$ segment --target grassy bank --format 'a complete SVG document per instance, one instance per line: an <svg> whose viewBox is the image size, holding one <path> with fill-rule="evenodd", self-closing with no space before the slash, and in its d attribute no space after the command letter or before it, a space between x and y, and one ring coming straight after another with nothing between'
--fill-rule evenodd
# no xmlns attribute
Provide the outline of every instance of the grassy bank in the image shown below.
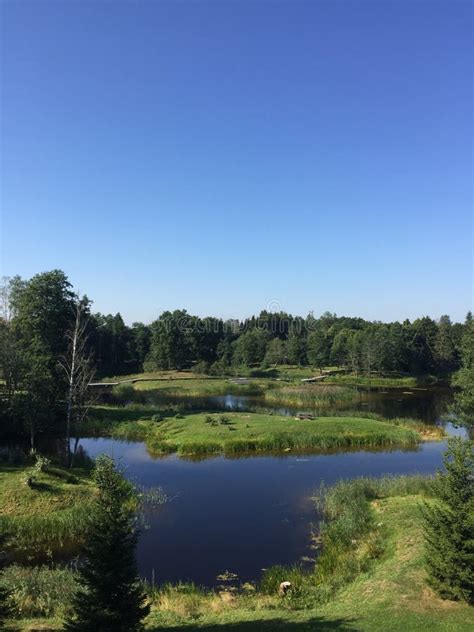
<svg viewBox="0 0 474 632"><path fill-rule="evenodd" d="M259 632L263 631L308 632L315 630L357 632L397 632L433 630L437 632L466 632L474 626L474 608L463 603L442 600L426 586L423 565L423 543L419 508L421 502L433 502L431 480L420 477L399 477L383 479L362 479L341 483L319 496L326 519L322 531L322 552L314 571L304 573L297 569L270 568L257 585L236 585L214 591L200 589L191 585L166 586L148 591L152 610L145 624L148 631L171 630L183 632ZM56 612L50 620L38 619L34 623L48 625L53 629L61 629L60 617L67 608L67 593L70 582L56 569L48 587L54 598L47 603L48 613ZM29 584L24 579L18 597L27 604L29 595L36 608L45 601L45 593L34 586L48 586L44 573L39 573ZM286 597L277 597L278 582L288 578L294 585ZM27 630L32 621L21 620L12 623L11 629ZM9 574L15 578L21 572L13 570ZM29 613L38 612L30 607Z"/></svg>
<svg viewBox="0 0 474 632"><path fill-rule="evenodd" d="M73 552L77 550L81 542L91 517L91 508L94 496L94 487L87 470L76 468L68 470L55 466L49 466L47 472L33 472L34 480L31 486L27 485L26 478L32 474L32 463L17 465L0 463L0 531L7 534L6 551L11 557L25 559L43 559L62 550Z"/></svg>
<svg viewBox="0 0 474 632"><path fill-rule="evenodd" d="M215 453L229 454L250 451L257 452L291 450L325 451L340 448L399 446L414 446L423 438L417 429L382 421L357 417L322 417L311 420L299 420L291 417L254 413L194 413L183 415L153 414L148 410L144 410L104 407L95 410L102 418L89 426L89 434L106 434L118 438L145 441L150 451L158 454L175 452L185 455Z"/></svg>

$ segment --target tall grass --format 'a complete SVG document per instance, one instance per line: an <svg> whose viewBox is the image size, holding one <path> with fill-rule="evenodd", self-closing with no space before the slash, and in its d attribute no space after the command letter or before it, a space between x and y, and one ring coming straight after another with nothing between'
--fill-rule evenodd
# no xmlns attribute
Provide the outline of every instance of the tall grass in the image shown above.
<svg viewBox="0 0 474 632"><path fill-rule="evenodd" d="M394 432L384 430L368 434L346 433L325 434L281 432L268 434L267 436L255 438L218 439L214 440L189 440L178 443L158 433L144 438L150 452L167 454L176 452L180 454L194 454L217 453L232 454L248 452L263 452L288 450L321 452L341 449L362 448L376 448L397 446L402 447L412 447L418 444L420 437L417 432L407 429L399 429Z"/></svg>
<svg viewBox="0 0 474 632"><path fill-rule="evenodd" d="M315 501L322 518L318 539L320 551L313 571L309 572L295 566L291 567L274 566L265 571L259 584L259 590L264 593L275 594L281 581L287 580L291 582L295 590L292 606L296 608L327 602L342 587L354 580L359 574L368 570L374 562L384 554L386 541L385 526L376 522L370 502L377 499L393 496L419 495L428 497L434 495L434 479L421 476L389 476L376 479L367 477L342 481L329 488L322 486Z"/></svg>
<svg viewBox="0 0 474 632"><path fill-rule="evenodd" d="M73 571L65 567L57 567L51 568L44 565L35 567L15 565L7 566L0 574L0 581L9 591L8 604L11 608L14 615L21 618L40 617L52 617L63 618L70 613L72 597L76 588Z"/></svg>
<svg viewBox="0 0 474 632"><path fill-rule="evenodd" d="M333 386L321 384L307 384L303 386L285 386L281 388L273 388L265 392L265 401L275 405L298 406L306 406L312 408L325 405L351 401L358 397L357 391L347 387Z"/></svg>
<svg viewBox="0 0 474 632"><path fill-rule="evenodd" d="M77 550L83 541L88 528L93 518L93 504L84 504L51 513L20 516L0 516L0 531L7 534L6 549L8 553L12 553L14 557L44 558L47 550L54 554L65 548L70 552Z"/></svg>

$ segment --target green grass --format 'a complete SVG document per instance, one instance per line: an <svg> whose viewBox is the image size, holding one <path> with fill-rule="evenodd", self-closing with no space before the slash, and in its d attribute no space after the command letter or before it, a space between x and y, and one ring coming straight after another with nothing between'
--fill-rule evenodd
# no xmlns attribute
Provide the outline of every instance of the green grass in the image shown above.
<svg viewBox="0 0 474 632"><path fill-rule="evenodd" d="M334 404L353 401L359 397L358 392L351 388L334 385L328 385L321 383L306 383L306 384L286 386L272 389L265 392L265 401L269 404L277 406L299 406L313 408Z"/></svg>
<svg viewBox="0 0 474 632"><path fill-rule="evenodd" d="M423 565L423 542L419 508L422 501L433 502L431 480L421 477L398 477L378 479L360 479L340 483L323 494L326 522L322 532L323 552L315 571L303 574L296 569L273 568L259 587L245 585L236 590L209 591L192 585L165 586L158 590L150 590L151 612L146 621L146 631L195 632L328 632L408 632L468 632L474 627L474 608L464 603L441 600L427 585ZM51 629L61 629L61 622L57 616L51 619L22 620L13 622L8 629L26 631L30 624L49 625ZM36 576L30 581L22 580L20 596L25 601L37 585L48 587L48 579ZM276 596L276 587L282 577L293 581L293 591L283 598ZM68 607L60 601L67 597L67 579L64 597L57 585L60 576L50 579L51 592L60 600L56 607ZM43 593L41 600L48 608L54 607ZM39 599L35 593L33 599L36 605Z"/></svg>
<svg viewBox="0 0 474 632"><path fill-rule="evenodd" d="M406 388L415 387L421 383L425 384L425 381L421 381L415 376L405 376L395 377L374 375L369 377L362 375L357 376L352 374L329 375L325 380L325 384L338 384L355 386L390 387L408 387Z"/></svg>
<svg viewBox="0 0 474 632"><path fill-rule="evenodd" d="M320 451L350 448L394 446L414 446L422 439L418 430L387 422L357 417L322 417L311 420L299 420L289 417L255 413L193 413L184 415L164 416L161 421L151 421L152 412L146 409L138 410L104 407L97 410L102 417L95 429L97 434L108 434L117 438L145 441L149 450L155 453L177 453L185 455L195 455L213 453L227 453L277 451L287 450L305 451ZM92 435L94 420L89 427Z"/></svg>
<svg viewBox="0 0 474 632"><path fill-rule="evenodd" d="M46 472L34 473L35 480L33 488L25 483L25 476L31 472L32 464L17 466L0 464L0 531L7 533L6 550L16 558L44 558L49 549L53 553L63 549L76 551L81 542L91 517L91 509L94 497L94 487L87 470L77 468L68 470L52 466Z"/></svg>

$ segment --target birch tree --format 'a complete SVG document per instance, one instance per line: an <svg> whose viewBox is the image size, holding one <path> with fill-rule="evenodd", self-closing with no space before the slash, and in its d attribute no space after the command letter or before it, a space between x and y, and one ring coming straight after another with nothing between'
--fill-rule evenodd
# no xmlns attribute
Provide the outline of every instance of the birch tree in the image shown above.
<svg viewBox="0 0 474 632"><path fill-rule="evenodd" d="M60 363L66 375L68 385L67 392L66 433L67 464L71 468L77 445L77 439L75 449L71 453L71 436L79 424L87 419L91 406L93 402L88 387L94 376L94 371L92 361L92 356L88 349L88 336L89 300L85 296L81 298L77 296L74 303L74 316L72 326L66 334L68 341L68 350L66 356L61 359Z"/></svg>
<svg viewBox="0 0 474 632"><path fill-rule="evenodd" d="M19 347L12 326L13 310L11 302L11 291L14 284L19 279L11 279L7 277L3 277L0 286L0 366L5 384L5 390L7 406L11 406L14 393L18 388L21 379L23 363Z"/></svg>

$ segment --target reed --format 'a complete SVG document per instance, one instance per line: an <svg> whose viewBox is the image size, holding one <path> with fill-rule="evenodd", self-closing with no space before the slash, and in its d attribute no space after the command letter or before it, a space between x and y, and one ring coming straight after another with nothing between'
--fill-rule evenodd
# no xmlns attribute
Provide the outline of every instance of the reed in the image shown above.
<svg viewBox="0 0 474 632"><path fill-rule="evenodd" d="M82 543L88 528L94 517L90 506L78 506L72 508L59 511L50 514L40 515L5 517L0 517L0 529L7 534L6 551L16 559L27 557L31 559L44 559L47 551L51 555L57 554L63 549L70 553L77 551Z"/></svg>
<svg viewBox="0 0 474 632"><path fill-rule="evenodd" d="M303 386L284 386L281 388L274 388L270 389L265 392L265 400L268 404L287 406L305 406L311 408L327 405L352 401L358 397L357 391L348 387L334 386L322 384L307 384Z"/></svg>
<svg viewBox="0 0 474 632"><path fill-rule="evenodd" d="M63 618L70 613L72 597L76 588L76 584L73 571L66 567L56 566L52 568L45 565L33 567L14 564L5 568L0 575L1 584L9 591L8 604L17 618L43 617L52 617Z"/></svg>

